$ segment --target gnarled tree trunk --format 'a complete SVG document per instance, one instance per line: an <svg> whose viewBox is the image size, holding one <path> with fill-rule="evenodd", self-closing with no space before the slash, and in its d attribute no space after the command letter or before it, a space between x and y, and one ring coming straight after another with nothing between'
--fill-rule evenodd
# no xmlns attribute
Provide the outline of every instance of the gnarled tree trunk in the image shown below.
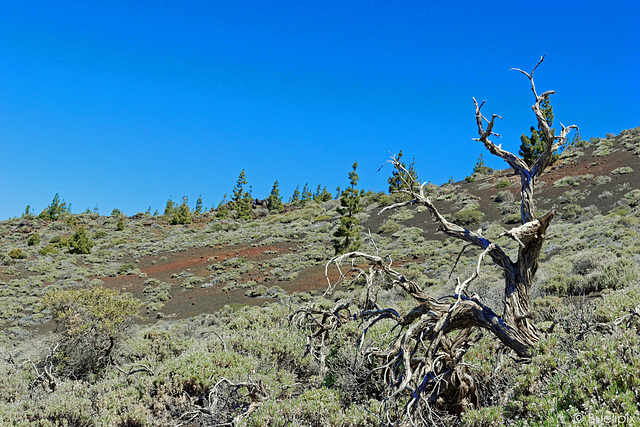
<svg viewBox="0 0 640 427"><path fill-rule="evenodd" d="M371 298L357 314L345 316L341 313L345 306L338 303L330 313L315 310L302 310L297 313L299 322L310 329L308 348L319 355L327 334L344 322L355 319L366 322L359 344L364 340L367 330L381 320L395 320L402 330L386 348L366 349L367 360L376 359L382 363L372 371L380 372L387 383L386 404L383 415L390 421L407 417L433 423L438 419L433 408L469 407L474 405L474 384L465 364L460 363L465 353L479 338L483 331L488 331L521 358L529 358L531 349L542 337L532 320L530 291L538 268L539 258L546 232L555 214L555 208L538 217L535 212L534 189L536 180L551 163L552 153L566 142L568 132L577 126L562 127L559 137L554 135L543 115L540 105L553 91L537 94L533 80L533 73L543 60L543 56L531 73L516 69L528 77L535 97L533 108L545 142L544 151L530 168L524 160L494 144L489 138L497 134L492 131L497 114L487 120L481 113L482 105L474 99L478 138L491 153L505 160L521 178L521 224L497 237L508 237L517 241L519 248L517 259L513 261L499 245L482 236L481 231L474 232L448 221L424 193L424 185L417 182L404 182L411 200L390 206L382 210L394 209L411 204L423 204L440 224L440 230L452 237L466 241L482 250L475 273L463 282L458 281L454 296L438 299L430 296L416 284L392 268L391 262L384 258L360 252L352 252L333 258L327 266L334 262L338 267L343 261L357 259L366 260L370 265L369 270L355 269L366 278L369 289L373 286L375 276L382 276L403 289L419 304L404 316L390 308L380 308ZM480 296L467 294L467 287L479 274L481 264L486 255L503 270L505 282L502 314L497 314L480 300ZM391 162L409 181L411 177L397 159L392 158ZM447 335L454 331L461 331L454 335Z"/></svg>

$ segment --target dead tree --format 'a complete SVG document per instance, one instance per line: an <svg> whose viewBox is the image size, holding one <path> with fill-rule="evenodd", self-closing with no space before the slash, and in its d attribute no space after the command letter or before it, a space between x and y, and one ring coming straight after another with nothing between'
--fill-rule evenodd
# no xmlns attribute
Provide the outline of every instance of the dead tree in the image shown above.
<svg viewBox="0 0 640 427"><path fill-rule="evenodd" d="M542 114L541 103L555 91L537 93L532 74L544 59L543 56L530 73L517 69L529 79L534 96L533 109L545 142L544 151L530 168L522 159L493 143L490 138L500 136L493 131L496 118L502 118L494 113L489 120L480 112L484 102L480 104L474 99L478 139L491 153L505 160L521 179L520 204L521 224L497 237L514 239L518 245L517 259L512 260L498 244L483 236L480 230L475 232L448 221L425 194L425 184L406 182L405 189L412 199L388 207L382 210L394 209L412 204L421 204L427 208L439 224L439 230L454 238L462 240L481 250L474 274L463 282L458 281L454 295L437 300L393 268L390 259L354 251L334 258L329 263L338 266L347 261L369 263L369 269L357 269L359 275L365 275L368 288L374 285L374 277L401 288L417 302L416 306L404 316L391 308L379 308L374 301L367 300L365 308L347 318L364 322L363 333L358 342L361 348L367 330L376 323L385 320L395 322L400 331L385 348L369 348L364 351L365 360L373 361L372 371L381 375L387 385L383 415L390 424L402 419L415 423L435 424L444 422L442 415L476 405L475 387L462 358L486 330L495 337L518 358L527 359L535 343L541 339L541 334L532 321L530 290L538 268L540 252L549 226L555 214L555 208L541 215L535 213L534 190L536 180L551 163L553 152L566 143L567 135L574 126L562 127L559 135L555 135ZM488 257L502 270L504 277L503 311L500 315L483 303L478 295L469 293L467 287L480 273L481 264ZM336 319L347 320L340 312L331 317L310 310L298 315L301 323L323 340L327 333L336 327ZM390 161L407 181L412 179L397 158Z"/></svg>

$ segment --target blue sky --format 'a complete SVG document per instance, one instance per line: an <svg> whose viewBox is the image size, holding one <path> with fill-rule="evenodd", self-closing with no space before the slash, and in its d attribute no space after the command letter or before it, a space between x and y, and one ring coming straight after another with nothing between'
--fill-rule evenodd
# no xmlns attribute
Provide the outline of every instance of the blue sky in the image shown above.
<svg viewBox="0 0 640 427"><path fill-rule="evenodd" d="M640 3L634 0L505 2L353 1L113 1L103 2L4 0L0 6L0 168L0 220L20 215L28 204L39 214L57 192L77 213L96 206L103 215L117 207L130 216L151 207L162 212L170 195L175 202L188 195L192 207L200 193L207 208L231 192L243 168L256 198L265 198L277 179L286 201L297 185L346 187L351 166L357 160L361 188L386 191L390 165L378 170L391 154L403 150L406 159L414 158L421 179L439 183L468 176L482 152L489 167L504 168L507 164L491 158L477 142L472 99L487 100L483 112L503 115L496 128L504 148L518 152L521 134L536 122L530 107L533 99L527 79L509 67L531 70L543 53L547 58L535 74L538 91L557 90L551 100L557 123L577 124L584 139L640 126Z"/></svg>

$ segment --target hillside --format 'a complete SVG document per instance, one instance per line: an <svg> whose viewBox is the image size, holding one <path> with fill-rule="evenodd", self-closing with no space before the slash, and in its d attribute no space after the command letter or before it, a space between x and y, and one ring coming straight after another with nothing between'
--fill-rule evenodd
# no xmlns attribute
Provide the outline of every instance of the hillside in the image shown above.
<svg viewBox="0 0 640 427"><path fill-rule="evenodd" d="M311 303L324 308L340 300L362 298L362 281L346 281L330 295L322 296L328 285L324 266L333 255L332 238L339 216L337 199L272 214L255 207L252 221L217 217L215 211L196 215L190 225L170 225L170 218L140 214L130 217L89 214L67 215L56 221L22 217L0 222L0 355L0 374L8 380L0 395L0 419L4 425L57 425L64 419L71 425L266 425L297 423L303 425L366 425L377 422L381 392L378 385L367 382L363 364L355 369L357 326L341 328L328 342L320 362L309 351L306 331L295 326L297 309ZM555 206L558 212L549 229L533 291L535 322L550 332L531 362L523 365L497 356L499 345L486 334L468 361L473 367L476 406L453 409L448 420L470 425L532 424L590 413L640 416L640 340L638 322L611 331L601 326L636 310L640 318L640 127L603 139L594 138L564 150L558 162L543 175L536 189L537 211L542 212ZM377 213L395 197L371 192L365 195L364 211L359 214L364 238L362 251L390 257L401 272L435 297L454 294L456 277L467 278L475 270L478 253L439 233L426 207L413 206ZM86 366L71 376L53 368L59 363L69 369L71 361L55 360L53 347L70 336L52 321L52 306L42 298L54 291L99 287L129 294L143 305L139 315L124 335L112 339L104 369L96 371ZM517 241L497 237L519 220L519 181L509 169L475 175L459 182L426 188L439 210L454 221L495 240L509 253L517 253ZM487 261L471 289L499 313L504 284L498 269ZM95 244L89 254L70 254L67 241L82 227ZM380 302L403 307L409 302L393 288L380 292ZM329 268L330 282L338 280L338 270ZM381 326L372 339L381 339L387 331Z"/></svg>

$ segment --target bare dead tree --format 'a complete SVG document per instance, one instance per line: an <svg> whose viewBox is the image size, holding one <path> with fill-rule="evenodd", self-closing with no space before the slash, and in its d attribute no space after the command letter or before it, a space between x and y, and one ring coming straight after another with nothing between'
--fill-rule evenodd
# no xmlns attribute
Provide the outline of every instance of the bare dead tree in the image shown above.
<svg viewBox="0 0 640 427"><path fill-rule="evenodd" d="M537 93L533 78L534 72L543 61L543 56L530 73L517 69L529 79L534 96L533 110L545 141L544 151L530 168L522 159L492 142L495 120L502 117L494 114L488 120L481 111L483 104L473 99L479 141L493 154L505 160L521 178L520 202L521 224L501 234L498 238L509 237L518 243L517 259L512 260L500 246L482 235L481 230L474 232L449 221L440 213L430 198L425 195L425 184L412 181L412 177L394 156L390 161L407 182L405 193L410 194L410 200L392 205L382 210L395 209L412 204L421 204L428 209L439 224L439 231L481 250L473 275L462 282L458 279L454 295L438 299L429 295L415 283L393 269L391 260L360 252L351 252L333 258L329 263L338 267L341 279L346 278L339 265L367 262L369 269L356 268L357 274L366 276L368 290L376 280L401 288L417 302L417 306L404 315L391 308L381 309L367 297L366 307L345 317L344 306L339 304L329 313L308 309L297 313L300 323L309 329L308 347L317 357L328 334L343 322L354 319L365 323L358 344L361 348L367 330L380 321L394 321L399 332L385 348L365 348L364 359L371 361L372 371L382 375L387 384L382 415L389 424L402 420L415 424L446 424L446 413L457 412L476 405L477 397L472 377L463 361L464 354L487 330L521 360L529 358L531 349L542 337L532 320L530 291L538 268L540 252L549 226L555 214L555 208L539 216L535 213L534 192L536 180L551 163L553 152L566 143L567 135L574 126L562 127L560 135L554 135L541 111L541 103L555 91ZM468 292L469 284L479 276L482 263L488 257L502 270L504 277L503 311L500 315L482 302L479 296Z"/></svg>

